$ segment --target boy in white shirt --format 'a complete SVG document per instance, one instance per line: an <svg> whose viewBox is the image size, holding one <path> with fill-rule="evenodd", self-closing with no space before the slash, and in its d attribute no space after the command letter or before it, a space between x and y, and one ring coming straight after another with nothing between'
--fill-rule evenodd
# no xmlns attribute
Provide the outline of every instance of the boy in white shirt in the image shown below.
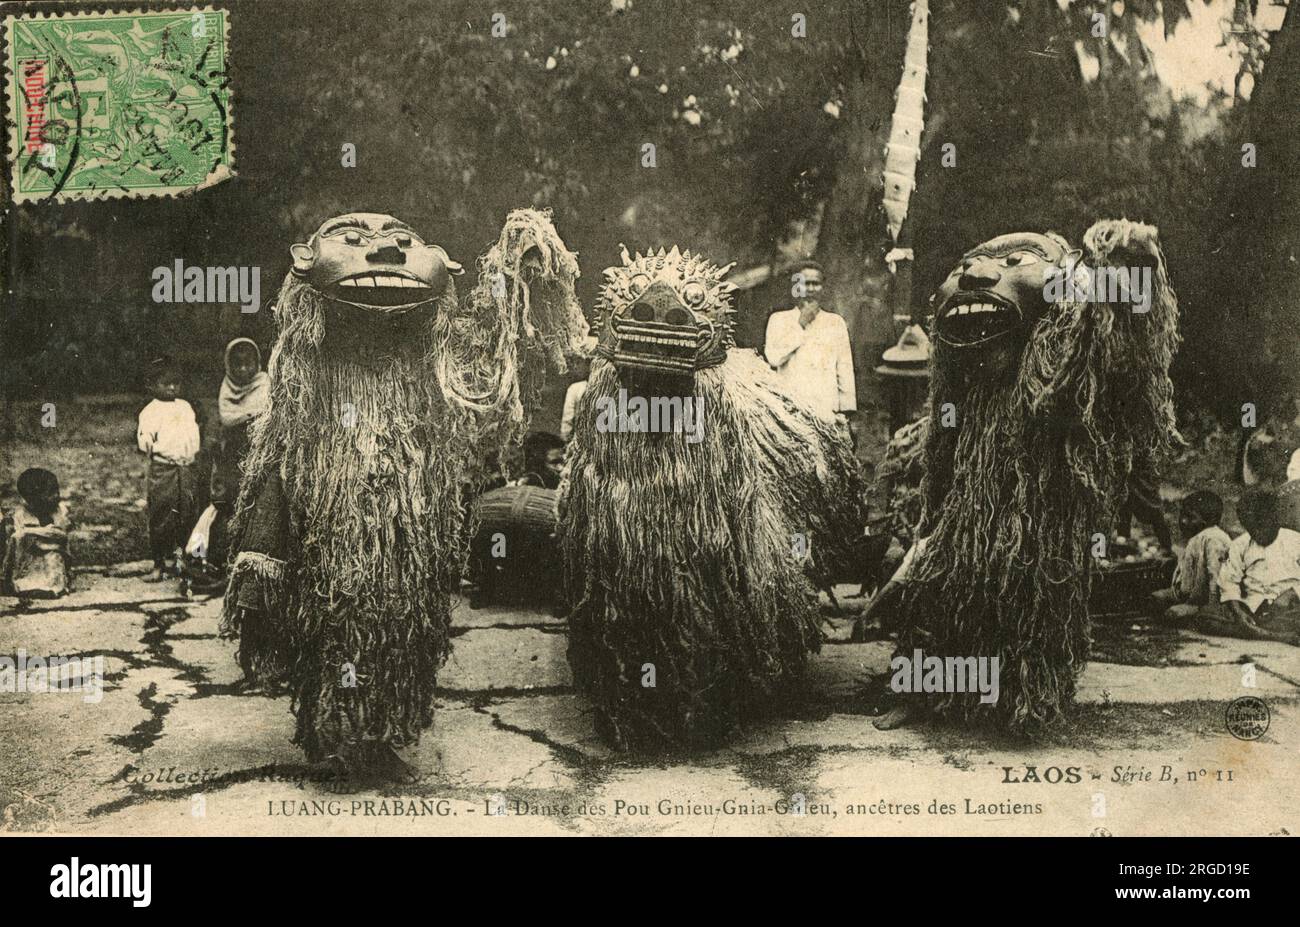
<svg viewBox="0 0 1300 927"><path fill-rule="evenodd" d="M1205 631L1238 637L1277 640L1295 644L1300 643L1300 532L1278 527L1277 494L1264 488L1252 488L1240 499L1238 515L1247 532L1232 542L1219 575L1221 611L1215 615L1205 615L1202 622Z"/></svg>
<svg viewBox="0 0 1300 927"><path fill-rule="evenodd" d="M177 559L172 569L179 571L181 552L197 514L194 510L196 481L194 462L200 448L200 433L193 407L179 396L179 377L176 368L167 361L158 361L151 366L152 378L150 389L154 399L140 412L137 433L138 448L149 456L147 491L149 540L154 569L146 581L155 582L163 580L168 568L167 559L170 555Z"/></svg>

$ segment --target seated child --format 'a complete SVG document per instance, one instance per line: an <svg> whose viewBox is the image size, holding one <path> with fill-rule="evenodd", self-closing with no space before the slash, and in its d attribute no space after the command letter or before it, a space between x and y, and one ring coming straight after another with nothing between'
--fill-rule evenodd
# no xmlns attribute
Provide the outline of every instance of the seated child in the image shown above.
<svg viewBox="0 0 1300 927"><path fill-rule="evenodd" d="M1202 607L1219 603L1218 577L1233 539L1219 526L1223 513L1223 502L1217 494L1207 491L1195 491L1180 502L1179 526L1186 543L1174 572L1172 586L1154 593L1156 599L1169 606L1165 616L1172 618L1190 618Z"/></svg>
<svg viewBox="0 0 1300 927"><path fill-rule="evenodd" d="M60 500L60 491L56 474L44 469L33 468L25 471L18 477L17 488L22 500L13 514L12 535L7 544L0 573L5 579L4 585L13 589L19 597L52 598L66 594L69 586L68 530L69 518L67 505Z"/></svg>
<svg viewBox="0 0 1300 927"><path fill-rule="evenodd" d="M1277 493L1254 486L1241 498L1238 515L1247 532L1232 542L1219 576L1220 606L1217 610L1205 609L1200 614L1201 630L1230 636L1300 643L1300 533L1278 526Z"/></svg>
<svg viewBox="0 0 1300 927"><path fill-rule="evenodd" d="M149 542L155 570L145 581L156 582L164 578L169 555L177 557L176 570L180 568L181 552L197 516L195 509L196 471L194 463L200 448L200 433L193 407L179 396L179 374L174 366L164 360L152 364L150 391L155 398L140 412L137 433L138 448L149 456L147 492Z"/></svg>

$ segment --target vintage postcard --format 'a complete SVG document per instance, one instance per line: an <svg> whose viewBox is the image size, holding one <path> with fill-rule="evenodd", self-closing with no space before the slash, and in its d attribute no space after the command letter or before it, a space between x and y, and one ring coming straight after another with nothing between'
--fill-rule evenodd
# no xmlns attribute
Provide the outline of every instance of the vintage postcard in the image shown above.
<svg viewBox="0 0 1300 927"><path fill-rule="evenodd" d="M1300 0L935 0L456 2L438 0L215 0L210 5L2 3L7 131L0 337L0 831L8 835L587 835L1266 837L1300 832L1300 258Z"/></svg>

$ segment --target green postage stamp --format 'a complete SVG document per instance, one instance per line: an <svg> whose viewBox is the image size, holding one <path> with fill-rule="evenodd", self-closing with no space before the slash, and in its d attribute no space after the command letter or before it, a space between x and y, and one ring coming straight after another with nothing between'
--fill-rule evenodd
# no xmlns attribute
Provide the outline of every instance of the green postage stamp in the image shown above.
<svg viewBox="0 0 1300 927"><path fill-rule="evenodd" d="M234 142L229 89L229 11L197 7L167 11L8 15L4 20L7 103L5 117L9 137L10 189L16 202L81 200L172 195L212 185L233 175Z"/></svg>

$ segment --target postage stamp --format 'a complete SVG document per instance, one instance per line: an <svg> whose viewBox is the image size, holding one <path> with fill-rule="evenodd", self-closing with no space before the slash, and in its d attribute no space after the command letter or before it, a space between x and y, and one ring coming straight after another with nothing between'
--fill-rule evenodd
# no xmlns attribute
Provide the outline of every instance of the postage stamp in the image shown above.
<svg viewBox="0 0 1300 927"><path fill-rule="evenodd" d="M9 136L10 186L15 202L87 200L120 197L134 198L172 195L209 186L234 175L234 143L229 88L229 11L196 7L169 11L9 15L4 22L7 94L6 125Z"/></svg>

